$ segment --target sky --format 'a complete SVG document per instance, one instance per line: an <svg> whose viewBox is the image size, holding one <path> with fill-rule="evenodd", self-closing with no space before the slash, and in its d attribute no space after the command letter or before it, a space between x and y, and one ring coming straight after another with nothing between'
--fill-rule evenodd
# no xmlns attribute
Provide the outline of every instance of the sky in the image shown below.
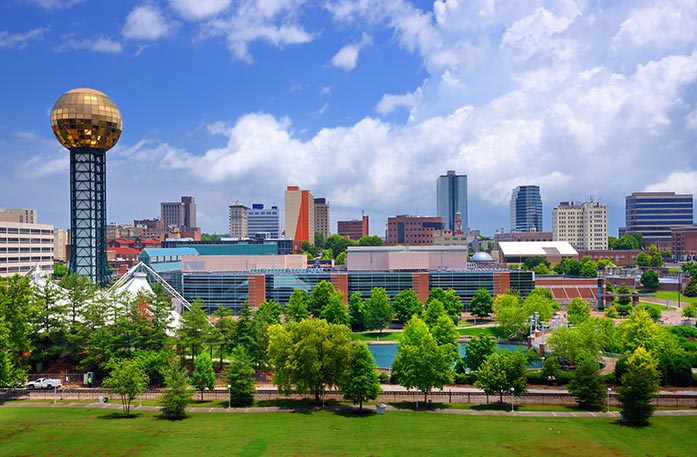
<svg viewBox="0 0 697 457"><path fill-rule="evenodd" d="M123 133L117 145L107 153L107 222L130 223L135 219L159 217L159 203L190 195L196 198L199 225L208 233L227 233L228 206L236 202L283 206L284 188L293 184L326 198L331 208L332 233L338 221L370 215L371 234L383 235L388 215L436 215L436 179L450 169L468 176L469 226L490 235L502 227L509 231L509 201L514 186L539 184L544 204L544 230L551 230L551 210L560 202L594 199L608 205L611 236L624 224L624 196L640 191L671 191L697 194L697 3L693 0L554 1L258 0L5 0L0 3L0 187L0 207L37 209L40 222L69 228L69 154L53 137L48 116L55 101L70 88L89 87L103 91L115 101L123 115Z"/></svg>

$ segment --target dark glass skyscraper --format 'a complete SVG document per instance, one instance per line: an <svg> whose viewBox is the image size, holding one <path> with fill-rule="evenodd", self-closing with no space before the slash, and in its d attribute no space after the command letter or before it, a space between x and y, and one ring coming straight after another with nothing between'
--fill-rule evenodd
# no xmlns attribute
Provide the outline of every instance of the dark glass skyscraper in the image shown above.
<svg viewBox="0 0 697 457"><path fill-rule="evenodd" d="M437 197L437 215L443 218L444 222L444 229L454 231L455 225L455 216L458 210L461 214L463 229L467 230L468 225L467 212L467 175L456 175L454 170L448 170L446 175L441 175L437 180L437 187L436 191Z"/></svg>
<svg viewBox="0 0 697 457"><path fill-rule="evenodd" d="M621 234L626 233L641 233L646 244L671 241L671 226L693 225L693 194L676 194L672 192L635 192L625 198L625 207L626 227L620 229Z"/></svg>
<svg viewBox="0 0 697 457"><path fill-rule="evenodd" d="M543 208L539 186L533 185L527 185L525 186L519 186L514 189L511 197L510 208L511 232L522 232L543 231Z"/></svg>

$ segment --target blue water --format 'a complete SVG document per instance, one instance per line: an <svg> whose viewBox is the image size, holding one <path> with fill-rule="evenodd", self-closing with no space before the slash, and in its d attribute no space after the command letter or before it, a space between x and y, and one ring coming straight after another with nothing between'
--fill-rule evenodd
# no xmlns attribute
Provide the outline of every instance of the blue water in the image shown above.
<svg viewBox="0 0 697 457"><path fill-rule="evenodd" d="M369 348L374 357L379 368L391 368L391 366L394 361L397 351L397 344L380 344L378 345L369 345ZM526 345L503 344L497 344L497 348L509 351L515 351L517 350L524 351L528 350ZM466 343L460 343L459 347L460 355L464 355L465 353ZM538 362L538 367L541 366Z"/></svg>

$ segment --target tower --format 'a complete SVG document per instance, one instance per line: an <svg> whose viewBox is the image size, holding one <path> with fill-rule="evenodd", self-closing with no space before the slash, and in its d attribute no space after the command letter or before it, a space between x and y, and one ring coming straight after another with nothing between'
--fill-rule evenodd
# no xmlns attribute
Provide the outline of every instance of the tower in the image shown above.
<svg viewBox="0 0 697 457"><path fill-rule="evenodd" d="M110 280L106 252L106 152L116 144L122 132L122 120L120 111L112 100L102 92L92 89L81 88L67 91L55 102L50 116L52 129L58 141L70 151L71 248L69 271L89 276L91 280L99 284L105 284Z"/></svg>
<svg viewBox="0 0 697 457"><path fill-rule="evenodd" d="M316 229L315 224L315 210L314 195L308 190L302 190L297 186L287 186L285 193L285 223L286 237L290 238L295 241L307 241L312 244L314 243L314 237Z"/></svg>
<svg viewBox="0 0 697 457"><path fill-rule="evenodd" d="M539 186L533 185L528 185L524 186L519 186L514 189L512 193L510 205L510 210L511 232L528 232L543 231L543 209Z"/></svg>
<svg viewBox="0 0 697 457"><path fill-rule="evenodd" d="M445 226L444 230L454 231L456 213L460 212L461 218L461 222L463 230L467 230L468 225L467 216L467 175L456 175L455 170L448 170L446 175L441 175L437 180L436 196L437 198L437 215L443 218Z"/></svg>
<svg viewBox="0 0 697 457"><path fill-rule="evenodd" d="M229 206L229 235L234 238L243 239L248 237L248 208L242 204L237 200L234 204Z"/></svg>

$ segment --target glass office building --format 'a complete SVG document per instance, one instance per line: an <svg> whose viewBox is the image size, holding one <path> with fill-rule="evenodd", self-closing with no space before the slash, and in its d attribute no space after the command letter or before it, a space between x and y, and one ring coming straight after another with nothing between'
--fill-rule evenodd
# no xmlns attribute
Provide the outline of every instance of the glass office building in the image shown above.
<svg viewBox="0 0 697 457"><path fill-rule="evenodd" d="M539 232L543 231L543 208L539 186L533 185L517 186L513 191L510 203L510 232Z"/></svg>
<svg viewBox="0 0 697 457"><path fill-rule="evenodd" d="M676 194L672 192L637 192L625 197L625 211L626 227L620 229L620 235L627 233L641 233L646 244L661 242L671 243L671 227L693 225L693 194Z"/></svg>
<svg viewBox="0 0 697 457"><path fill-rule="evenodd" d="M448 170L446 175L441 175L437 180L436 192L437 204L437 216L442 217L444 221L444 230L455 231L455 216L458 211L461 213L462 223L462 228L466 231L468 226L467 211L467 175L456 175L454 170Z"/></svg>

